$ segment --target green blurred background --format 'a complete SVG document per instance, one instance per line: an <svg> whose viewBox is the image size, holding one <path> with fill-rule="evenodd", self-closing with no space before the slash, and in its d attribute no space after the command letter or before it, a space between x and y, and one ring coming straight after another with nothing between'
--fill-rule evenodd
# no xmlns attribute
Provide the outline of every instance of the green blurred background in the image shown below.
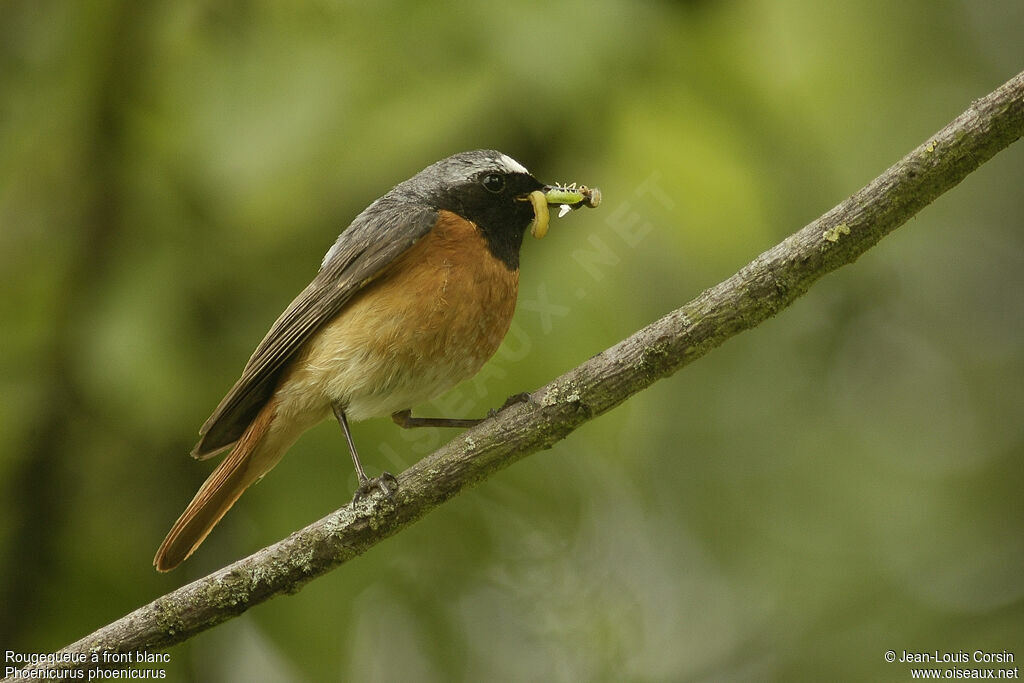
<svg viewBox="0 0 1024 683"><path fill-rule="evenodd" d="M513 393L535 388L689 299L852 193L1024 65L1024 5L1017 0L635 2L379 4L341 2L6 1L0 8L0 431L0 650L38 652L56 649L168 591L269 544L346 503L356 483L341 433L328 422L308 433L264 482L250 490L190 562L168 576L155 573L150 560L164 534L213 466L187 457L197 431L273 320L310 278L339 230L372 199L433 161L460 150L496 146L545 179L599 185L606 204L554 223L547 239L525 243L519 311L507 343L480 377L419 413L480 415ZM500 473L346 567L171 650L170 679L182 681L469 680L909 680L908 665L885 663L885 650L1024 650L1024 296L1024 145L995 158L852 266L824 279L788 311L579 430L566 441ZM448 431L403 432L385 419L354 427L369 468L400 471L449 437Z"/></svg>

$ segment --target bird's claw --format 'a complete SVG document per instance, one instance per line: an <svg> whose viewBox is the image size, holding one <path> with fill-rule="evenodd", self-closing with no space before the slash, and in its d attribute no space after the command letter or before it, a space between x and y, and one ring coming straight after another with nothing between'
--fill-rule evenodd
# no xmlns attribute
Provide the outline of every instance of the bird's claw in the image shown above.
<svg viewBox="0 0 1024 683"><path fill-rule="evenodd" d="M379 490L388 500L392 499L394 491L398 489L398 482L395 476L390 473L385 471L375 478L367 478L360 482L353 496L353 503L358 503L364 498L368 496L375 490Z"/></svg>
<svg viewBox="0 0 1024 683"><path fill-rule="evenodd" d="M518 403L529 403L533 404L534 400L529 392L520 392L507 398L503 405L497 409L490 409L488 412L488 417L492 418L509 407Z"/></svg>

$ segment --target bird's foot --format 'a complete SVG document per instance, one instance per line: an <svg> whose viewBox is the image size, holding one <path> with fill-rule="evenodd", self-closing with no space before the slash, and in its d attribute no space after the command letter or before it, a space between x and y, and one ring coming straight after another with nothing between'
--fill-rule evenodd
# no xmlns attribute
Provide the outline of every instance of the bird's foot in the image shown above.
<svg viewBox="0 0 1024 683"><path fill-rule="evenodd" d="M371 494L375 490L379 490L388 500L392 499L393 493L398 489L398 482L395 476L390 473L385 471L380 476L373 478L363 478L360 482L353 496L353 503L357 503Z"/></svg>
<svg viewBox="0 0 1024 683"><path fill-rule="evenodd" d="M535 403L530 393L526 392L520 392L507 398L503 405L497 409L490 409L488 412L488 417L492 418L509 407L518 403Z"/></svg>

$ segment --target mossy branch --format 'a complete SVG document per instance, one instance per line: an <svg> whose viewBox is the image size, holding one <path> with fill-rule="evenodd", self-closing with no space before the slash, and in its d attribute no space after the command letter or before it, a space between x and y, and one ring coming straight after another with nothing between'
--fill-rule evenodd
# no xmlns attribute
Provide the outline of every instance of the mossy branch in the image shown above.
<svg viewBox="0 0 1024 683"><path fill-rule="evenodd" d="M60 653L126 652L163 649L187 639L281 593L294 593L310 580L337 567L409 525L456 494L531 453L550 447L586 422L616 406L659 379L672 374L741 331L752 328L789 305L823 275L854 260L1024 133L1024 72L982 99L850 198L743 267L739 272L672 312L532 393L530 402L516 404L456 438L400 475L398 490L391 501L378 496L357 505L349 505L249 557L172 592L64 648ZM45 666L88 670L94 664Z"/></svg>

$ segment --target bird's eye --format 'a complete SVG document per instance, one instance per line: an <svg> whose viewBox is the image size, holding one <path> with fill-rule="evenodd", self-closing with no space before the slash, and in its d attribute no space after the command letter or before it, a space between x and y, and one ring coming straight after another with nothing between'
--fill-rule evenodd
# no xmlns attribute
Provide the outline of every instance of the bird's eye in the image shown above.
<svg viewBox="0 0 1024 683"><path fill-rule="evenodd" d="M503 190L505 186L505 178L501 175L492 173L485 176L482 180L482 184L487 191L497 194Z"/></svg>

